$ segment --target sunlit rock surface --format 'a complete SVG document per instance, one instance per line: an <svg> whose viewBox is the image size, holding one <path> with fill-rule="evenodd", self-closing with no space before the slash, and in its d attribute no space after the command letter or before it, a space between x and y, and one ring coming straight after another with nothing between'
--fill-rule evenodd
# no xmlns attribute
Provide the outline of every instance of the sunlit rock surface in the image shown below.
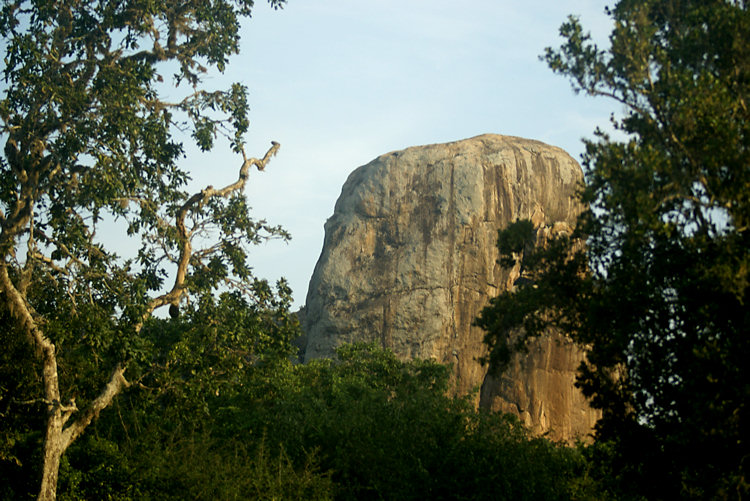
<svg viewBox="0 0 750 501"><path fill-rule="evenodd" d="M331 218L326 222L324 246L310 283L305 310L305 360L330 356L334 348L344 342L375 341L393 350L401 359L422 358L453 364L455 387L460 394L477 390L478 405L516 413L533 431L568 440L588 434L597 417L573 384L580 356L576 348L551 337L539 340L527 354L514 359L510 372L494 379L477 360L486 353L481 330L471 324L490 299L513 285L518 273L497 265L496 231L517 219L530 218L541 232L556 232L572 227L579 209L574 196L583 175L579 166L564 150L531 140L497 135L484 135L452 143L420 146L386 154L355 170L345 183Z"/></svg>

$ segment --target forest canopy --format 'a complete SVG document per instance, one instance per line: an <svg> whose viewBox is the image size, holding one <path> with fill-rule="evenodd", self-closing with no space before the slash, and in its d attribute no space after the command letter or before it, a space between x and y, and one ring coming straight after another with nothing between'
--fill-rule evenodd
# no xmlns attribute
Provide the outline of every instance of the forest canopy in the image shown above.
<svg viewBox="0 0 750 501"><path fill-rule="evenodd" d="M750 14L744 1L620 0L608 12L615 22L608 49L597 47L575 17L562 26L563 46L547 50L544 59L554 71L570 78L575 91L608 98L625 109L623 117L614 119L615 136L598 129L583 158L585 181L581 198L586 207L573 234L536 247L536 233L521 221L501 232L498 244L506 266L522 258L529 281L493 300L478 321L491 348L490 360L498 369L508 362L510 354L554 326L584 347L587 358L579 369L578 385L604 415L597 425L598 463L603 477L620 496L651 499L703 499L744 497L748 493L750 380L746 361L750 355L749 275L750 261L750 133L747 99L750 89Z"/></svg>

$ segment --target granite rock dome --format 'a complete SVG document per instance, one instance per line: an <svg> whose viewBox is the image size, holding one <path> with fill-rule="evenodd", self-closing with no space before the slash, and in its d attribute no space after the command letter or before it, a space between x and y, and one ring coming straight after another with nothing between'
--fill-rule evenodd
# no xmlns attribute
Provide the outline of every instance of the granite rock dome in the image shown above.
<svg viewBox="0 0 750 501"><path fill-rule="evenodd" d="M456 142L413 147L383 155L352 172L343 187L332 216L326 221L324 247L310 282L304 316L306 339L304 360L331 355L335 347L345 342L374 341L393 350L401 359L422 358L452 364L456 392L467 393L480 388L476 404L517 414L533 431L568 440L588 434L597 417L573 384L581 353L554 331L531 347L528 354L516 357L509 372L493 378L477 360L486 353L481 329L471 324L491 298L513 286L518 271L505 269L497 265L496 232L517 219L530 218L540 233L570 230L580 210L575 194L583 178L579 164L563 150L534 140L488 134Z"/></svg>

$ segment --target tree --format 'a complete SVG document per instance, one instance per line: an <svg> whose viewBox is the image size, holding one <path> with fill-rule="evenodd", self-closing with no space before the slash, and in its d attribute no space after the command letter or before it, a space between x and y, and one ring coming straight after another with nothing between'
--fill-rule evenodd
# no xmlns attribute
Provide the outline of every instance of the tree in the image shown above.
<svg viewBox="0 0 750 501"><path fill-rule="evenodd" d="M583 462L579 451L538 437L532 439L515 416L493 413L477 413L468 396L450 397L450 368L431 361L413 360L400 362L393 353L370 344L341 345L332 359L314 360L305 364L279 364L269 377L249 380L246 388L228 408L224 426L231 437L250 437L261 429L266 444L287 451L297 468L304 468L310 451L316 451L319 469L331 472L336 500L391 499L493 499L502 500L544 499L555 500L586 499L586 485L581 490L576 480Z"/></svg>
<svg viewBox="0 0 750 501"><path fill-rule="evenodd" d="M746 1L708 0L621 0L607 11L615 23L607 50L595 45L574 17L560 28L565 41L560 50L547 49L544 58L554 71L570 77L575 91L612 99L624 108L623 117L613 120L616 138L598 129L583 155L585 180L581 198L586 207L573 234L535 246L536 232L515 224L500 235L499 248L506 261L522 260L531 280L494 299L477 321L485 329L494 367L502 367L512 351L553 325L584 347L587 356L580 368L577 384L603 414L596 429L598 466L624 497L656 499L746 497L750 464L748 406L750 391L747 362L750 357L750 317L748 283L750 264L750 133L747 98L750 87L750 15Z"/></svg>
<svg viewBox="0 0 750 501"><path fill-rule="evenodd" d="M253 380L267 378L277 364L285 364L294 350L291 340L299 336L298 321L289 311L290 292L282 288L277 295L269 291L252 303L235 291L224 292L217 297L206 296L185 306L178 320L151 318L144 326L140 334L152 357L143 364L130 364L128 373L140 381L139 388L126 392L113 402L112 411L102 415L66 452L60 474L58 499L184 499L188 492L191 499L314 499L326 497L330 483L329 475L318 470L316 454L312 451L295 464L270 441L264 441L263 427L257 423L247 426L245 413L236 409L236 402L248 393ZM240 433L232 433L235 416L246 425Z"/></svg>
<svg viewBox="0 0 750 501"><path fill-rule="evenodd" d="M223 71L230 55L238 51L240 18L250 16L253 0L169 1L50 1L3 0L0 12L0 29L5 45L4 91L0 106L1 133L5 143L0 163L0 301L15 334L24 337L33 347L42 382L38 398L46 414L40 499L54 499L61 455L112 400L134 381L125 378L129 366L150 358L139 334L146 320L159 308L210 295L227 283L252 299L259 291L246 261L248 245L273 235L287 236L282 230L251 219L243 190L252 166L262 171L280 146L275 142L261 159L246 156L241 138L248 128L246 89L238 83L223 92L202 89L202 77L210 67ZM224 136L241 159L238 180L222 188L208 187L192 195L183 190L190 175L179 165L184 150L176 134L189 131L201 150L210 151L218 134ZM137 256L123 257L96 232L114 220L123 221L129 237L141 239ZM173 83L186 91L181 101L164 100L164 72L174 72ZM69 372L72 357L89 362L81 373ZM268 0L277 9L286 0Z"/></svg>

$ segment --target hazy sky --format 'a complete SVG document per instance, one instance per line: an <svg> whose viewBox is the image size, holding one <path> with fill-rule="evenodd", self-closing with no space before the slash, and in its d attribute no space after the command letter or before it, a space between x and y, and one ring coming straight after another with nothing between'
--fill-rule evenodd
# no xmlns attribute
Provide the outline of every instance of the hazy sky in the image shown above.
<svg viewBox="0 0 750 501"><path fill-rule="evenodd" d="M552 73L538 57L546 46L559 46L558 28L570 13L578 16L596 39L606 41L611 25L603 10L607 2L591 0L476 0L472 2L425 0L290 0L284 10L274 11L262 0L258 0L252 19L244 23L242 54L232 59L225 75L207 80L209 86L223 87L227 82L240 81L249 88L252 112L247 150L253 156L263 155L272 139L282 144L279 154L263 173L252 173L248 192L254 216L285 227L294 237L289 243L274 240L253 249L251 260L257 275L274 281L284 275L294 290L295 307L304 304L309 280L322 247L325 220L330 216L345 179L354 169L379 155L410 146L459 140L484 133L497 133L535 139L561 147L580 160L581 137L590 137L597 124L606 126L611 113L619 111L613 103L574 94L567 79ZM235 180L240 160L220 148L205 156L191 152L186 162L197 184L218 186Z"/></svg>

